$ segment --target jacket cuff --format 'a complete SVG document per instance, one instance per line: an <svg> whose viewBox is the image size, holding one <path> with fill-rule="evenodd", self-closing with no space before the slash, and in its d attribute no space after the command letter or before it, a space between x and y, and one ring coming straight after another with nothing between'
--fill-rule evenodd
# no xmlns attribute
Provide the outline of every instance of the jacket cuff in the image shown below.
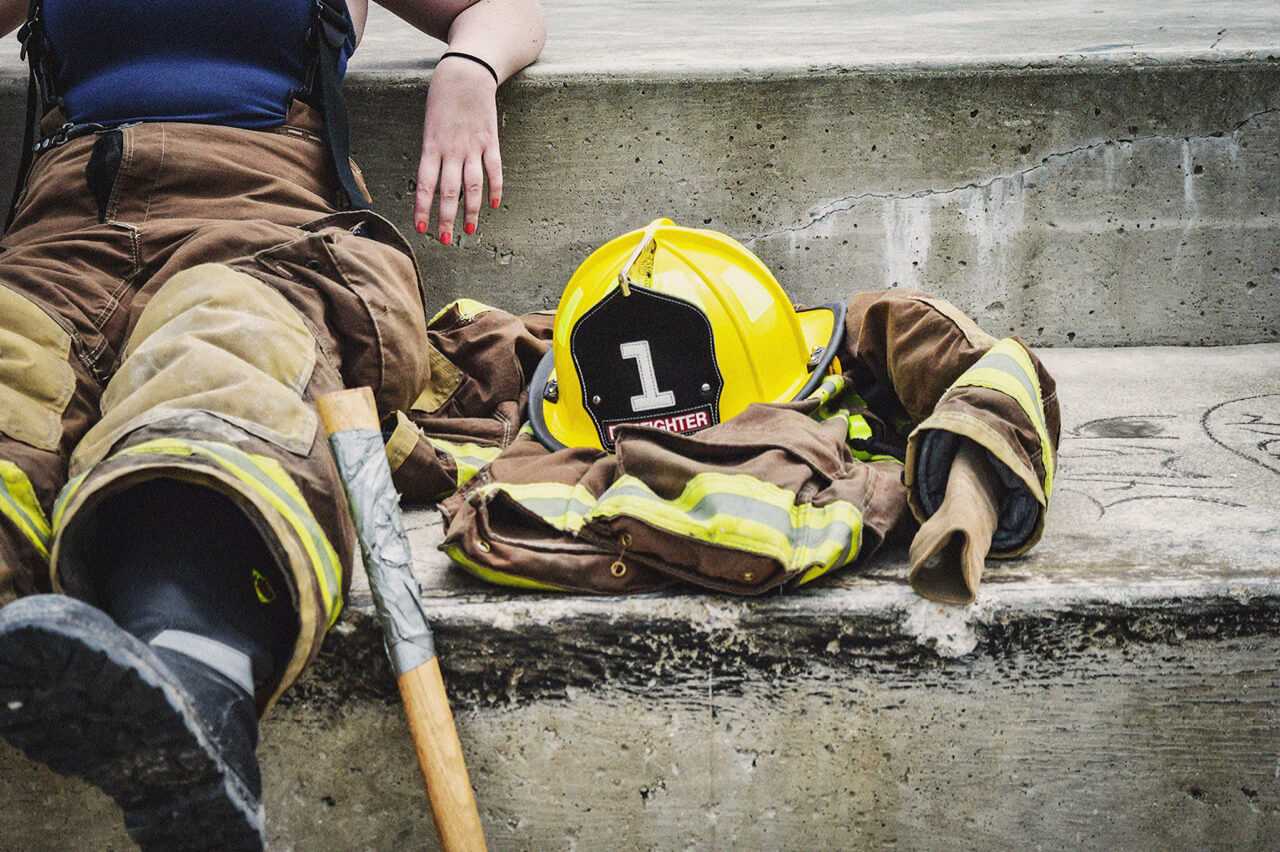
<svg viewBox="0 0 1280 852"><path fill-rule="evenodd" d="M998 497L999 519L990 554L997 557L1017 556L1035 544L1042 534L1055 468L1057 447L1046 424L1043 397L1034 364L1026 349L1010 338L996 345L951 385L930 416L911 433L908 442L904 479L909 491L909 503L916 518L922 522L936 511L944 496L951 465L963 441L968 440L982 447L1004 487Z"/></svg>

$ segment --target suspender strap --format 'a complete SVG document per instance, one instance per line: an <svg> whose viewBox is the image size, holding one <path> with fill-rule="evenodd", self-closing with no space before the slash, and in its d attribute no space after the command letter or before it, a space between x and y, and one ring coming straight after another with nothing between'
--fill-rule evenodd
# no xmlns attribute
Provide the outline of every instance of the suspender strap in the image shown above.
<svg viewBox="0 0 1280 852"><path fill-rule="evenodd" d="M313 26L317 60L315 77L323 119L325 139L341 186L347 196L350 209L370 210L370 203L357 183L351 168L348 116L338 77L340 55L351 30L345 7L345 0L315 0L316 19Z"/></svg>
<svg viewBox="0 0 1280 852"><path fill-rule="evenodd" d="M15 217L18 198L23 190L31 164L34 141L34 129L36 118L38 94L34 74L29 77L27 97L26 123L17 173L8 211L1 234L8 231Z"/></svg>
<svg viewBox="0 0 1280 852"><path fill-rule="evenodd" d="M45 55L43 27L41 17L41 0L30 0L27 19L17 33L22 46L22 55L29 60L30 67L27 94L25 129L15 183L2 233L8 230L15 216L18 199L24 187L31 164L35 140L37 116L41 102L46 100L49 94L49 82L44 64Z"/></svg>

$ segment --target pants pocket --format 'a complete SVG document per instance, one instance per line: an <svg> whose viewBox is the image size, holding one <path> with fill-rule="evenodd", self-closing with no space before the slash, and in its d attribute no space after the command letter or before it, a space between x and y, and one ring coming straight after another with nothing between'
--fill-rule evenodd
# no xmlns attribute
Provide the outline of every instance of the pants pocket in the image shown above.
<svg viewBox="0 0 1280 852"><path fill-rule="evenodd" d="M258 275L265 271L280 281L279 288L296 304L321 294L324 305L323 316L313 316L337 356L344 385L372 387L380 411L406 410L420 394L431 373L431 347L428 341L420 280L410 249L391 224L375 214L355 211L326 217L304 226L309 235L259 252L253 258Z"/></svg>
<svg viewBox="0 0 1280 852"><path fill-rule="evenodd" d="M124 147L122 130L112 130L98 136L85 171L86 182L97 204L99 224L106 221L109 204L122 161Z"/></svg>

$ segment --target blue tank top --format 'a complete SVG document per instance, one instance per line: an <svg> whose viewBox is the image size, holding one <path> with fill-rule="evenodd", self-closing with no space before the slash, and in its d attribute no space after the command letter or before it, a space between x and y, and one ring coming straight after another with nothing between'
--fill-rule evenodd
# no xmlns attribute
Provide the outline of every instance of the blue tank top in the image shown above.
<svg viewBox="0 0 1280 852"><path fill-rule="evenodd" d="M58 67L58 82L69 121L114 124L137 121L185 121L253 128L273 127L284 122L290 93L304 85L309 53L305 38L313 15L313 0L43 0L46 29ZM351 35L340 60L340 76L355 45Z"/></svg>

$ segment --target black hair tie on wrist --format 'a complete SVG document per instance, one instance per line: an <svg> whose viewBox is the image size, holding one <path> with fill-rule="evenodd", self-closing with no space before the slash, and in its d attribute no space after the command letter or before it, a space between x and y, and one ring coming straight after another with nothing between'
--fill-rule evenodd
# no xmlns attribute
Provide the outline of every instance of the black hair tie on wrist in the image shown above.
<svg viewBox="0 0 1280 852"><path fill-rule="evenodd" d="M493 78L496 86L500 83L496 70L490 64L480 57L467 53L455 51L448 51L441 55L437 63L448 57L458 57L470 60L484 67L490 74Z"/></svg>

